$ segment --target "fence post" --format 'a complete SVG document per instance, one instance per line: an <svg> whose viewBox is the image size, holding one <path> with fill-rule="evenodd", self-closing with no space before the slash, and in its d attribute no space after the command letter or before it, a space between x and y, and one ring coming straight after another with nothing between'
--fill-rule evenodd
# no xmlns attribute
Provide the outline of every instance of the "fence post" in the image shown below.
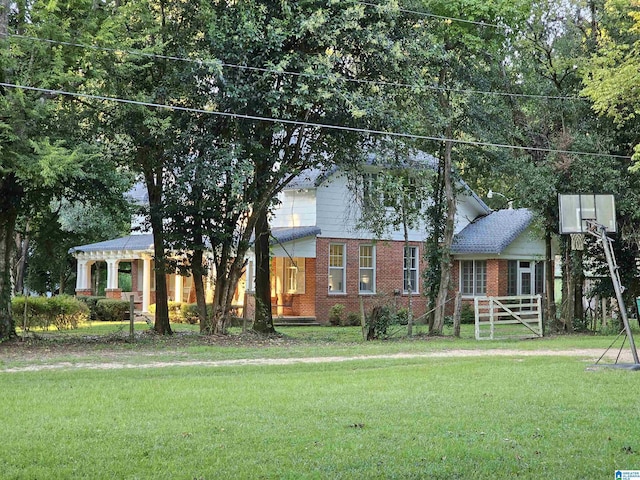
<svg viewBox="0 0 640 480"><path fill-rule="evenodd" d="M134 336L134 295L130 295L129 300L130 300L129 307L130 324L129 333L130 340L133 341L135 337Z"/></svg>

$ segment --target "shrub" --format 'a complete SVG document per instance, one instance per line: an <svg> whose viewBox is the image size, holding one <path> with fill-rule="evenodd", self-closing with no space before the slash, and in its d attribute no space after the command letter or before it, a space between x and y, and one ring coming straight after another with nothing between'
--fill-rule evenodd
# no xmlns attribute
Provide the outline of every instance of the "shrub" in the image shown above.
<svg viewBox="0 0 640 480"><path fill-rule="evenodd" d="M129 311L129 302L127 301L106 298L97 301L95 309L96 313L96 319L100 321L123 321L127 319Z"/></svg>
<svg viewBox="0 0 640 480"><path fill-rule="evenodd" d="M475 315L474 306L470 304L464 304L461 309L460 318L460 324L475 324Z"/></svg>
<svg viewBox="0 0 640 480"><path fill-rule="evenodd" d="M334 326L343 325L343 319L345 308L344 304L334 304L329 310L329 323Z"/></svg>
<svg viewBox="0 0 640 480"><path fill-rule="evenodd" d="M353 312L351 312L347 314L344 324L346 326L361 326L361 319L360 314Z"/></svg>
<svg viewBox="0 0 640 480"><path fill-rule="evenodd" d="M199 323L199 318L198 314L197 303L193 303L189 304L181 304L181 322L190 324L194 325ZM210 317L213 310L213 304L207 304L207 313Z"/></svg>
<svg viewBox="0 0 640 480"><path fill-rule="evenodd" d="M90 316L91 320L97 320L96 311L96 305L99 300L101 300L108 298L104 296L79 296L75 298L84 303L88 306L90 312Z"/></svg>
<svg viewBox="0 0 640 480"><path fill-rule="evenodd" d="M170 301L168 303L169 318L170 322L175 323L183 323L181 309L182 303L178 302ZM156 310L156 304L151 304L148 309L150 314L155 314Z"/></svg>
<svg viewBox="0 0 640 480"><path fill-rule="evenodd" d="M409 313L408 309L403 307L397 310L396 315L397 319L397 323L401 325L408 325Z"/></svg>
<svg viewBox="0 0 640 480"><path fill-rule="evenodd" d="M69 329L75 329L81 323L89 320L89 309L86 304L69 295L61 295L48 298L46 297L28 297L27 302L27 317L25 326L24 320L25 296L15 297L12 301L12 309L16 317L22 319L16 322L28 331L32 328L42 328L46 330L53 324L58 330Z"/></svg>
<svg viewBox="0 0 640 480"><path fill-rule="evenodd" d="M402 308L397 310L393 307L382 304L374 307L370 315L366 318L367 334L367 340L380 339L385 339L390 337L389 327L395 325L405 325L408 321L408 311Z"/></svg>

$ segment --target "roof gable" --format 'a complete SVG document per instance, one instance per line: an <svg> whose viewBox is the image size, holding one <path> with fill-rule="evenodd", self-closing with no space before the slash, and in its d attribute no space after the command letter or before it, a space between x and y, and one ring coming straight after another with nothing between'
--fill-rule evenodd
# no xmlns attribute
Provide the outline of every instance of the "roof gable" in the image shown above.
<svg viewBox="0 0 640 480"><path fill-rule="evenodd" d="M115 239L80 246L72 247L69 251L69 253L93 252L98 251L140 251L153 250L153 234L139 234L137 235L131 235Z"/></svg>
<svg viewBox="0 0 640 480"><path fill-rule="evenodd" d="M452 248L452 254L500 254L520 236L530 225L533 219L532 211L524 209L507 209L494 211L488 215L479 218L470 223L454 237Z"/></svg>

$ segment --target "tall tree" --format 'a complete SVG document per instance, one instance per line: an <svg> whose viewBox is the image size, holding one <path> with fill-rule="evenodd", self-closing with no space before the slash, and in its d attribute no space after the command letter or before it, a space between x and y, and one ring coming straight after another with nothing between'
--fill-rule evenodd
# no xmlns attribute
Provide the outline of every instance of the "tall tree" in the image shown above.
<svg viewBox="0 0 640 480"><path fill-rule="evenodd" d="M421 152L416 152L403 143L383 141L378 143L378 147L371 150L368 157L373 160L363 165L356 165L350 175L350 187L354 194L356 204L359 206L360 216L357 222L357 228L371 233L376 240L386 240L393 232L402 231L405 253L410 245L410 230L419 229L423 231L426 210L432 199L433 178L435 175L433 158ZM408 294L408 317L407 334L411 337L413 329L413 293L418 290L418 285L413 285L409 275L404 280ZM405 266L407 273L410 267Z"/></svg>
<svg viewBox="0 0 640 480"><path fill-rule="evenodd" d="M488 3L479 1L465 2L452 1L446 4L428 1L420 2L430 13L438 15L437 19L422 20L424 24L429 26L436 41L434 47L438 54L430 64L424 67L423 74L432 88L430 96L435 97L437 109L432 126L444 140L436 145L432 143L424 148L432 151L440 160L438 183L434 188L435 197L438 202L433 213L434 223L430 231L428 243L431 247L429 282L425 290L433 292L434 319L430 326L430 333L437 335L442 333L445 317L445 310L451 288L451 260L450 249L453 238L456 203L455 173L464 166L477 164L478 152L471 148L457 144L456 140L468 140L483 139L479 135L482 126L493 113L487 104L473 103L478 91L482 91L488 80L497 77L505 58L505 50L511 33L507 26L523 15L522 2L501 1ZM480 107L477 112L472 109Z"/></svg>
<svg viewBox="0 0 640 480"><path fill-rule="evenodd" d="M190 95L197 80L189 62L189 56L197 60L200 56L198 45L202 43L204 25L200 23L200 2L172 3L161 0L146 2L128 1L99 5L107 14L95 37L106 50L100 52L88 51L86 61L97 69L95 81L88 85L90 91L100 95L108 95L133 102L129 103L102 104L100 108L103 113L98 117L105 139L120 150L122 164L140 175L147 189L149 201L149 217L154 243L156 298L156 310L154 328L159 334L172 334L168 313L167 276L172 267L167 259L165 236L165 184L170 163L180 136L176 115L169 108L150 108L149 104L190 107Z"/></svg>
<svg viewBox="0 0 640 480"><path fill-rule="evenodd" d="M412 22L400 22L399 10L394 5L369 6L356 2L325 3L305 2L240 1L232 4L213 3L208 32L209 58L218 58L226 65L221 74L211 73L200 85L199 96L206 96L212 109L230 115L246 116L252 119L211 119L210 124L234 146L234 157L249 167L242 201L244 222L230 238L228 268L219 268L217 275L227 272L217 280L216 299L230 299L229 294L218 294L221 283L233 289L243 267L242 261L253 237L257 261L256 295L257 305L253 329L263 333L273 332L269 278L270 266L268 213L278 192L302 170L320 163L330 164L363 139L353 135L348 143L343 140L347 134L317 127L313 124L359 125L374 128L387 128L388 100L383 100L392 89L384 92L369 80L397 81L410 71L411 57L406 56L407 52L419 51L410 35ZM216 303L215 310L220 317L216 330L223 330L229 305Z"/></svg>
<svg viewBox="0 0 640 480"><path fill-rule="evenodd" d="M28 217L39 210L48 209L51 200L57 198L99 198L109 191L100 178L89 173L98 166L99 146L86 141L82 124L72 127L82 106L77 102L68 102L61 96L40 91L25 90L14 85L46 89L52 86L67 86L78 79L78 57L46 43L25 40L15 34L64 38L68 38L69 31L91 23L91 17L77 14L83 5L82 0L61 5L30 4L26 2L2 3L0 10L0 81L6 85L0 87L0 339L14 335L14 325L10 309L11 277L16 222L20 216ZM109 168L105 161L99 168Z"/></svg>
<svg viewBox="0 0 640 480"><path fill-rule="evenodd" d="M633 149L637 170L640 163L640 122L637 117L640 110L640 96L637 91L640 80L640 2L636 0L607 0L602 9L592 8L594 22L592 35L595 39L597 49L592 55L584 69L584 88L581 92L592 100L594 109L598 114L608 116L619 126L631 131L630 145Z"/></svg>

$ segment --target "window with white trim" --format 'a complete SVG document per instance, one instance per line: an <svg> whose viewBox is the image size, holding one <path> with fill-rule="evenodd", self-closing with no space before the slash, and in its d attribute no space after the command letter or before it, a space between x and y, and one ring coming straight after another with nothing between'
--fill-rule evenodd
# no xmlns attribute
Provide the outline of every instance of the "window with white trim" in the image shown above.
<svg viewBox="0 0 640 480"><path fill-rule="evenodd" d="M463 296L479 296L486 295L486 283L487 264L486 260L464 260L460 262L460 290Z"/></svg>
<svg viewBox="0 0 640 480"><path fill-rule="evenodd" d="M359 293L375 293L375 247L372 245L359 245Z"/></svg>
<svg viewBox="0 0 640 480"><path fill-rule="evenodd" d="M345 293L346 291L345 278L346 268L346 259L345 244L332 244L329 245L329 285L328 287L329 293Z"/></svg>
<svg viewBox="0 0 640 480"><path fill-rule="evenodd" d="M254 293L255 291L255 269L253 260L248 260L245 271L246 277L246 283L245 288L247 292Z"/></svg>
<svg viewBox="0 0 640 480"><path fill-rule="evenodd" d="M291 294L305 294L305 258L293 258L285 257L283 266L284 270L283 275L284 278L285 292Z"/></svg>
<svg viewBox="0 0 640 480"><path fill-rule="evenodd" d="M406 295L411 289L411 293L418 293L418 247L412 246L404 248L403 282L403 291Z"/></svg>

